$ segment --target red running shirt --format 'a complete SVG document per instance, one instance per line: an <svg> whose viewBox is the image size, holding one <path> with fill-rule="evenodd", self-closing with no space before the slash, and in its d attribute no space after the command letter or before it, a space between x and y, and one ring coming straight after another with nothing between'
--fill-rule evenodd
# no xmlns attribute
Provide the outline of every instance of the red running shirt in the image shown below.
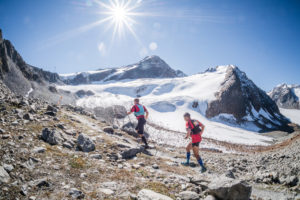
<svg viewBox="0 0 300 200"><path fill-rule="evenodd" d="M138 106L136 105L135 105L131 108L131 112L139 112L140 110ZM141 116L137 116L137 119L144 118L144 115L139 115ZM145 112L147 112L147 110L145 106L143 106Z"/></svg>

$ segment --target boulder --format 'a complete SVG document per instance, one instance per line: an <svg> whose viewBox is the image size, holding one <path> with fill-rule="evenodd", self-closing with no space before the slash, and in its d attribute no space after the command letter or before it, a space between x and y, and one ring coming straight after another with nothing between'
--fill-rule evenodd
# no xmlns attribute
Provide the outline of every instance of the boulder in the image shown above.
<svg viewBox="0 0 300 200"><path fill-rule="evenodd" d="M46 129L43 129L41 138L46 142L52 145L62 144L61 143L63 142L63 138L60 132L59 132L54 129L50 130L48 128L44 128Z"/></svg>
<svg viewBox="0 0 300 200"><path fill-rule="evenodd" d="M250 199L250 196L252 191L252 187L248 184L247 183L240 180L237 180L224 177L220 177L220 178L213 180L208 186L208 193L214 196L219 199L230 200L246 200Z"/></svg>
<svg viewBox="0 0 300 200"><path fill-rule="evenodd" d="M10 179L10 177L6 170L1 166L0 167L0 184L4 183L8 183Z"/></svg>
<svg viewBox="0 0 300 200"><path fill-rule="evenodd" d="M204 200L218 200L214 197L215 196L210 195L206 196Z"/></svg>
<svg viewBox="0 0 300 200"><path fill-rule="evenodd" d="M197 200L199 199L199 195L195 192L191 191L184 191L179 193L179 198L180 196L181 200Z"/></svg>
<svg viewBox="0 0 300 200"><path fill-rule="evenodd" d="M141 148L132 148L128 150L126 150L121 153L122 159L130 159L134 158L137 154L142 152L146 149L143 147L139 147Z"/></svg>
<svg viewBox="0 0 300 200"><path fill-rule="evenodd" d="M53 107L55 106L49 105L48 105L46 110L51 112L55 112L56 113L57 112L57 108Z"/></svg>
<svg viewBox="0 0 300 200"><path fill-rule="evenodd" d="M95 145L89 137L82 133L78 136L77 142L77 146L80 151L86 152L90 152L95 150Z"/></svg>
<svg viewBox="0 0 300 200"><path fill-rule="evenodd" d="M151 190L146 189L142 189L138 194L138 200L171 200L173 199L169 197L155 192Z"/></svg>

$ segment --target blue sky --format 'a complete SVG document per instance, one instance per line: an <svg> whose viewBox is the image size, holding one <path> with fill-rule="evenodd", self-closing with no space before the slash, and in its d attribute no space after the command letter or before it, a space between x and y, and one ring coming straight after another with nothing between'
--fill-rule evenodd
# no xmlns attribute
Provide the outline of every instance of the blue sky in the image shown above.
<svg viewBox="0 0 300 200"><path fill-rule="evenodd" d="M113 28L109 28L110 21L93 27L87 26L108 16L102 13L108 10L93 0L53 0L49 1L39 0L0 0L0 27L5 38L11 40L26 62L35 66L60 73L66 73L98 69L108 67L117 67L137 62L147 55L158 55L172 67L191 74L203 71L207 68L218 65L233 64L239 66L257 85L266 90L270 90L274 86L283 82L300 84L300 0L294 0L199 0L132 0L131 6L138 5L132 12L140 14L131 18L137 22L130 26L136 35L135 38L128 29L123 29L121 36L117 35L113 37ZM109 2L104 0L98 0L105 3Z"/></svg>

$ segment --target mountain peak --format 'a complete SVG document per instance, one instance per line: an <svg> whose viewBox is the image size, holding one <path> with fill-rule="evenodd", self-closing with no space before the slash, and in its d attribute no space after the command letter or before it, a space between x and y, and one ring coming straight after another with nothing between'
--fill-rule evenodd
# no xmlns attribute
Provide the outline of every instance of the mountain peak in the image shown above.
<svg viewBox="0 0 300 200"><path fill-rule="evenodd" d="M227 72L229 70L236 70L240 71L238 67L234 65L230 64L231 65L219 65L214 67L210 67L203 72L204 73L211 72L215 72L217 71L222 72L220 71Z"/></svg>

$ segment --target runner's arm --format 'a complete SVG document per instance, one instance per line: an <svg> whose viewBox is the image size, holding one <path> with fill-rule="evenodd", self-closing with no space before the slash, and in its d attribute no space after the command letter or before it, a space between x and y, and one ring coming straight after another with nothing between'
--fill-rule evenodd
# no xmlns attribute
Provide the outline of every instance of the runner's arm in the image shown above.
<svg viewBox="0 0 300 200"><path fill-rule="evenodd" d="M200 136L201 135L202 135L204 131L205 127L202 123L199 123L199 124L201 128Z"/></svg>
<svg viewBox="0 0 300 200"><path fill-rule="evenodd" d="M134 111L135 113L135 108L134 105L128 113L127 111L127 115L129 115L133 113Z"/></svg>
<svg viewBox="0 0 300 200"><path fill-rule="evenodd" d="M149 113L146 109L146 112L145 119L148 119Z"/></svg>
<svg viewBox="0 0 300 200"><path fill-rule="evenodd" d="M191 129L187 129L187 133L185 137L185 139L188 139L190 137Z"/></svg>

